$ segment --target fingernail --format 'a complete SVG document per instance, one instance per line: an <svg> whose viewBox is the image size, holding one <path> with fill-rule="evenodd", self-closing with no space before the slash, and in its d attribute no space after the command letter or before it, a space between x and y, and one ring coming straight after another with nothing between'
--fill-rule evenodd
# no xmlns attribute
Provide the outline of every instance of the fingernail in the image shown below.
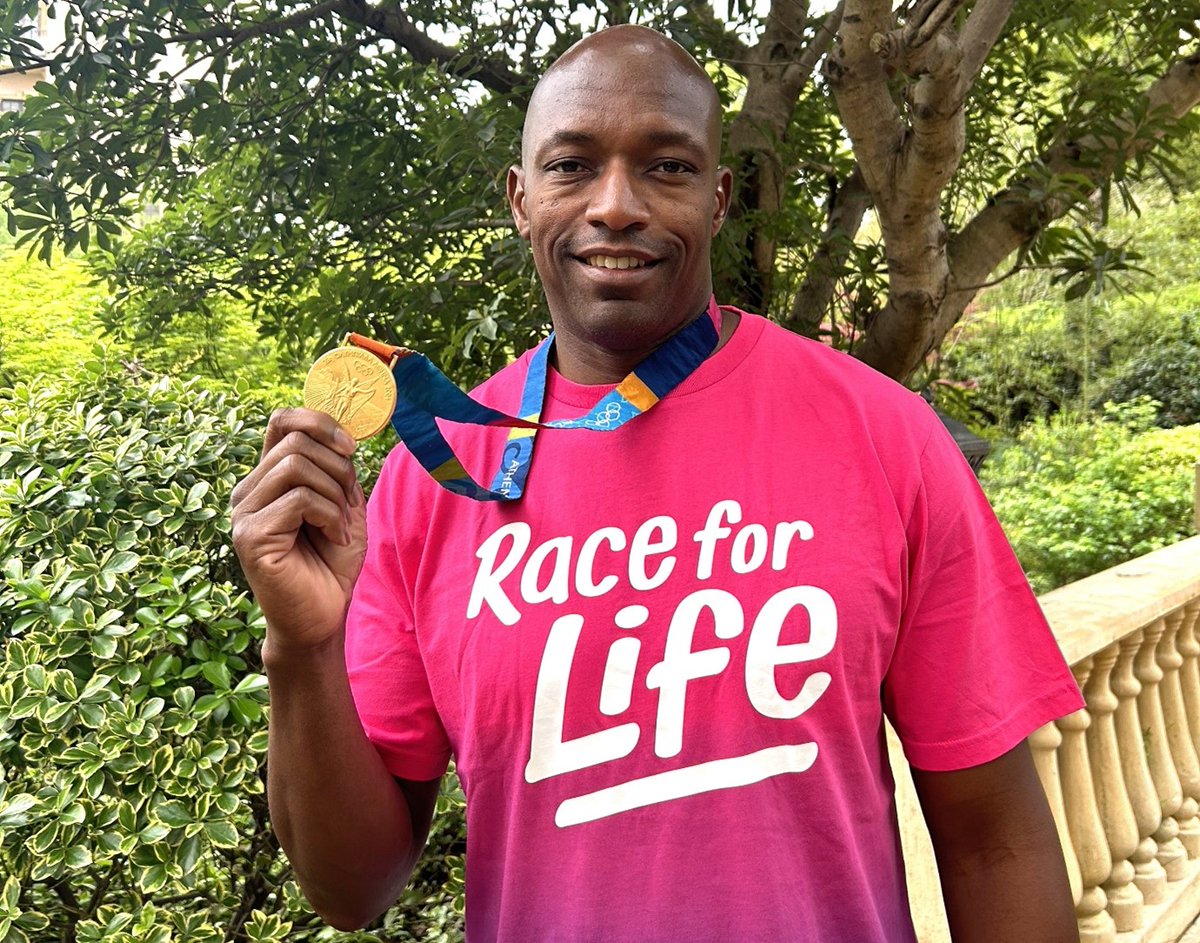
<svg viewBox="0 0 1200 943"><path fill-rule="evenodd" d="M347 455L353 453L357 447L357 442L343 429L339 428L335 434L335 444L338 450Z"/></svg>
<svg viewBox="0 0 1200 943"><path fill-rule="evenodd" d="M365 496L361 484L356 481L351 492L350 501L351 505L355 507L359 506L365 503Z"/></svg>

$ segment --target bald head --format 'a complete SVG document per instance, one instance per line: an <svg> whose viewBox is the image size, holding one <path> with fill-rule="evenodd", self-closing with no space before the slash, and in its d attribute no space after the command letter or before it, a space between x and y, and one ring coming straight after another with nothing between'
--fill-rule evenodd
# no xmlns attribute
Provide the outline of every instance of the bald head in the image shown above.
<svg viewBox="0 0 1200 943"><path fill-rule="evenodd" d="M608 28L586 37L574 44L549 67L534 89L526 114L522 137L522 162L528 164L531 158L529 147L535 129L543 122L545 110L554 108L564 95L586 94L598 74L615 70L637 80L653 77L654 81L687 93L702 105L696 116L697 131L709 143L714 160L719 156L721 141L721 106L717 91L708 75L695 59L676 42L649 27L627 24ZM597 108L606 107L607 102L597 101Z"/></svg>

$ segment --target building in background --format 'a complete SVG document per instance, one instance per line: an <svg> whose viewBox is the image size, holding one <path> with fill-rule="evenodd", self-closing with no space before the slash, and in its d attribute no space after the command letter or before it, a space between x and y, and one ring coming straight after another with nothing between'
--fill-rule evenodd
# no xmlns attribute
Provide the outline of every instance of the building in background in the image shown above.
<svg viewBox="0 0 1200 943"><path fill-rule="evenodd" d="M0 73L0 112L19 111L24 105L24 100L33 90L35 83L51 79L47 67L36 67L25 71ZM61 19L51 18L48 14L48 5L41 2L36 19L30 18L23 24L45 51L50 53L61 45L64 39ZM11 69L11 63L0 58L0 71Z"/></svg>

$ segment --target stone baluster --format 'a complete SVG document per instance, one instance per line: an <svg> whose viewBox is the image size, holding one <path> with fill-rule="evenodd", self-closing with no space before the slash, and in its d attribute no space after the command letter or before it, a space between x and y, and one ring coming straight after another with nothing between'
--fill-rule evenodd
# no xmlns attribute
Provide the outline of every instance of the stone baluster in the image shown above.
<svg viewBox="0 0 1200 943"><path fill-rule="evenodd" d="M1082 894L1082 881L1079 863L1070 836L1065 809L1057 751L1064 738L1055 723L1051 722L1033 732L1028 739L1037 771L1054 819L1067 868L1073 899L1076 904L1080 902Z"/></svg>
<svg viewBox="0 0 1200 943"><path fill-rule="evenodd" d="M1060 769L1069 832L1080 866L1082 891L1076 910L1081 943L1108 943L1115 940L1116 930L1114 920L1107 910L1107 897L1102 885L1111 877L1112 861L1096 800L1089 759L1086 732L1091 722L1087 710L1080 710L1056 721L1064 739L1059 749ZM1091 670L1092 659L1088 658L1074 668L1080 687L1084 688Z"/></svg>
<svg viewBox="0 0 1200 943"><path fill-rule="evenodd" d="M1200 600L1193 600L1184 609L1184 616L1177 638L1177 648L1183 660L1180 672L1182 692L1194 748L1200 757L1200 641L1197 637L1198 619L1200 615Z"/></svg>
<svg viewBox="0 0 1200 943"><path fill-rule="evenodd" d="M1192 738L1182 691L1180 670L1184 660L1177 647L1177 637L1185 618L1185 613L1182 607L1165 618L1165 629L1156 648L1156 661L1163 675L1159 686L1169 748L1180 780L1182 799L1176 818L1179 826L1179 838L1190 858L1200 857L1200 822L1197 818L1200 802L1200 762Z"/></svg>
<svg viewBox="0 0 1200 943"><path fill-rule="evenodd" d="M1118 698L1115 722L1120 758L1127 792L1138 830L1140 842L1132 857L1136 882L1146 904L1159 904L1165 897L1166 874L1157 857L1158 847L1153 837L1161 825L1162 814L1149 766L1138 702L1142 687L1134 672L1134 659L1142 644L1142 633L1138 630L1120 641L1119 658L1110 682L1111 688Z"/></svg>
<svg viewBox="0 0 1200 943"><path fill-rule="evenodd" d="M1159 619L1143 630L1143 641L1134 659L1134 671L1143 688L1138 696L1139 715L1146 733L1146 745L1150 772L1162 814L1161 824L1153 836L1158 846L1158 859L1165 871L1169 882L1185 877L1187 854L1178 837L1179 828L1175 815L1180 809L1183 797L1178 775L1170 751L1159 686L1163 673L1156 661L1157 645L1166 628L1165 620Z"/></svg>
<svg viewBox="0 0 1200 943"><path fill-rule="evenodd" d="M1135 869L1131 859L1140 842L1138 827L1125 784L1114 717L1119 701L1112 689L1110 679L1119 655L1119 645L1113 644L1093 657L1093 666L1084 691L1091 722L1085 733L1097 806L1111 857L1111 873L1103 885L1107 898L1107 907L1119 932L1135 930L1142 924L1143 896L1134 882Z"/></svg>

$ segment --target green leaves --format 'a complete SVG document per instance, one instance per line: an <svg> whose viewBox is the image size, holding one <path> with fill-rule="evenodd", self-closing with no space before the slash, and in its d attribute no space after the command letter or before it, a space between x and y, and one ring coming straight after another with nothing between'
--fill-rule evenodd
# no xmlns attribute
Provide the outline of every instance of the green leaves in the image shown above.
<svg viewBox="0 0 1200 943"><path fill-rule="evenodd" d="M249 648L262 628L225 546L229 487L256 456L261 413L185 384L138 385L101 365L90 377L88 401L45 384L0 392L0 633L0 768L0 860L25 898L40 905L58 937L69 923L83 940L93 920L104 939L127 928L100 920L133 882L145 895L197 893L193 908L235 907L236 892L227 851L258 848L265 839L260 770L265 744L241 745L262 721L263 687ZM245 700L254 710L199 713L196 700L216 693ZM139 909L144 932L128 930L139 941L172 932L167 914ZM52 884L91 904L66 910ZM13 916L5 934L26 927Z"/></svg>
<svg viewBox="0 0 1200 943"><path fill-rule="evenodd" d="M265 628L230 551L228 509L231 487L256 461L266 413L252 401L237 402L192 383L139 381L107 361L102 350L80 382L22 385L0 390L0 795L0 942L70 938L98 943L380 940L370 933L344 938L323 927L300 897L269 826L264 791L267 685L256 650ZM462 855L462 794L446 793L445 812L420 875L424 896L390 918L389 941L460 937L462 920L454 908L460 882L443 889Z"/></svg>
<svg viewBox="0 0 1200 943"><path fill-rule="evenodd" d="M1065 414L1028 424L1014 444L984 466L983 482L996 512L1036 591L1043 592L1188 537L1192 530L1192 484L1195 464L1200 457L1200 426L1153 430L1157 405L1144 401L1108 407L1103 418L1089 421Z"/></svg>
<svg viewBox="0 0 1200 943"><path fill-rule="evenodd" d="M42 913L21 908L21 886L15 877L8 877L0 891L0 943L26 943L29 939L28 933L34 933L44 930L49 924L48 918Z"/></svg>
<svg viewBox="0 0 1200 943"><path fill-rule="evenodd" d="M285 941L289 939L289 932L292 926L291 922L282 920L278 915L254 911L246 927L246 939L252 943L269 943L269 941Z"/></svg>
<svg viewBox="0 0 1200 943"><path fill-rule="evenodd" d="M1112 245L1101 235L1086 229L1076 230L1062 225L1047 227L1024 254L1030 263L1056 269L1050 284L1065 286L1065 301L1076 301L1090 295L1099 296L1109 285L1119 291L1131 291L1135 283L1131 275L1149 276L1150 272L1138 265L1143 256L1125 243ZM1091 182L1084 180L1085 192L1092 188Z"/></svg>

